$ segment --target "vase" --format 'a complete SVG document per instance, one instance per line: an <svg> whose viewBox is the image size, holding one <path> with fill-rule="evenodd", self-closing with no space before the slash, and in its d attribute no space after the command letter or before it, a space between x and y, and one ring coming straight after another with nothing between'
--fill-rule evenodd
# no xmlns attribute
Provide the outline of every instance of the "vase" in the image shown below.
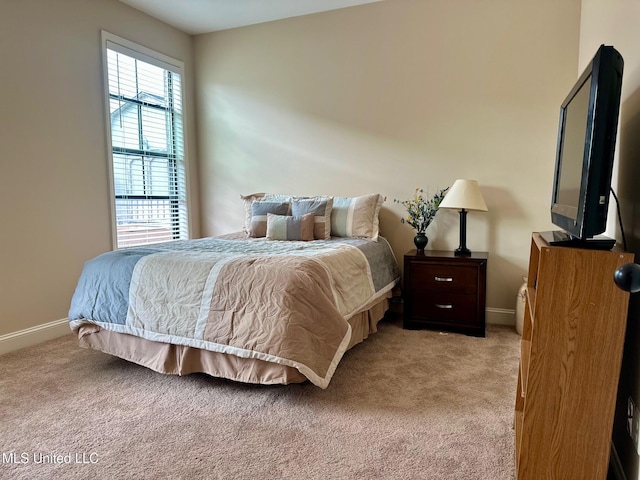
<svg viewBox="0 0 640 480"><path fill-rule="evenodd" d="M414 238L414 243L416 247L418 253L423 253L428 243L428 238L425 234L425 233L418 232Z"/></svg>

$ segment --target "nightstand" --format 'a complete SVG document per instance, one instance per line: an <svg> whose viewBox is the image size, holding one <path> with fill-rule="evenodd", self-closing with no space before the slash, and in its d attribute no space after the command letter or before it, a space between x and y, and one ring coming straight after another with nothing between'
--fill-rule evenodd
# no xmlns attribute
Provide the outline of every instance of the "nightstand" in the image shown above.
<svg viewBox="0 0 640 480"><path fill-rule="evenodd" d="M466 256L457 256L451 251L425 250L423 254L413 250L404 255L404 304L403 327L409 329L430 328L458 332L481 337L485 336L486 271L488 252L475 252Z"/></svg>

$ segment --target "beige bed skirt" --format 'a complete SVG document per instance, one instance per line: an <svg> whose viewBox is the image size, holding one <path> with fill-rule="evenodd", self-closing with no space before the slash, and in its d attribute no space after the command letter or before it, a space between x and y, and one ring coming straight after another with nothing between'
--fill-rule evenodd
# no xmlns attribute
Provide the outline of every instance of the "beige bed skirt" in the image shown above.
<svg viewBox="0 0 640 480"><path fill-rule="evenodd" d="M92 348L144 366L160 373L182 375L199 372L214 376L248 383L275 384L301 383L308 379L295 368L258 359L243 358L232 355L204 350L193 347L156 342L127 334L109 331L92 324L85 324L78 329L79 345L86 348ZM369 308L348 319L352 329L352 334L348 349L361 342L377 330L377 324L388 310L391 291L386 296Z"/></svg>

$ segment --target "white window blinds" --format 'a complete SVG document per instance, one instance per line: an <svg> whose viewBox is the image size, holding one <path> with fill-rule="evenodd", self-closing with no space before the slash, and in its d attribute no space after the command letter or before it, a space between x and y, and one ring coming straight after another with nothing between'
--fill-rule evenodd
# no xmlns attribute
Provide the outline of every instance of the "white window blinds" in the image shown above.
<svg viewBox="0 0 640 480"><path fill-rule="evenodd" d="M105 44L106 56L110 130L112 186L115 238L117 248L189 238L184 147L181 68L107 40Z"/></svg>

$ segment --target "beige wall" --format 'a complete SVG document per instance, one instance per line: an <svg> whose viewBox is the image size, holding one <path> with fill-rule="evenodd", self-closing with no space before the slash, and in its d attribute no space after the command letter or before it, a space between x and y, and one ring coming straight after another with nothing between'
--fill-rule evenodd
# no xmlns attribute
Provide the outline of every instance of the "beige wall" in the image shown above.
<svg viewBox="0 0 640 480"><path fill-rule="evenodd" d="M100 33L102 29L184 61L188 82L193 80L192 38L115 0L1 0L0 7L0 88L2 94L0 141L0 226L0 335L66 318L76 281L84 261L111 248L111 231L102 82ZM191 116L187 118L188 146L195 167L195 111L192 82L187 84L186 106ZM199 234L197 182L193 182L194 231Z"/></svg>
<svg viewBox="0 0 640 480"><path fill-rule="evenodd" d="M491 212L469 214L469 248L490 251L488 306L495 309L513 309L515 293L526 268L530 231L550 228L547 214L554 154L558 104L577 72L579 15L579 0L559 2L548 0L529 5L510 1L387 0L379 3L237 29L192 38L115 0L6 0L0 3L0 87L3 93L0 170L0 217L3 227L0 244L0 336L64 318L83 262L111 247L111 242L99 30L103 29L186 62L188 151L191 155L193 234L212 234L240 229L242 216L238 194L258 190L353 195L379 191L388 197L382 216L382 231L391 241L398 257L411 247L412 230L398 222L403 211L391 200L408 197L417 185L434 190L462 177L478 179ZM456 212L445 212L429 230L432 248L456 248L458 221ZM198 118L191 82L197 77ZM203 161L196 165L196 148L202 151Z"/></svg>
<svg viewBox="0 0 640 480"><path fill-rule="evenodd" d="M623 222L629 250L635 253L637 263L640 258L640 190L638 186L640 179L640 30L637 23L640 18L640 2L633 0L583 0L580 35L580 70L586 66L600 44L614 45L624 58L622 99L613 186L620 200ZM614 423L613 442L628 480L640 478L639 458L636 449L627 432L626 424L627 402L629 395L634 399L636 406L640 405L640 355L638 347L640 343L640 294L631 295L624 354ZM608 233L621 238L616 217L610 208Z"/></svg>
<svg viewBox="0 0 640 480"><path fill-rule="evenodd" d="M457 177L478 179L490 212L470 212L467 245L473 250L490 252L488 275L488 309L515 309L515 295L528 264L530 232L551 229L549 211L559 105L576 78L578 55L580 0L517 2L506 0L388 0L378 3L197 36L195 50L203 234L208 235L238 230L243 226L239 194L260 191L300 194L354 195L377 192L387 195L380 226L400 259L412 246L413 231L398 220L405 213L392 199L406 199L417 186L434 190L452 184ZM458 244L458 213L443 211L428 233L431 249L454 249Z"/></svg>

